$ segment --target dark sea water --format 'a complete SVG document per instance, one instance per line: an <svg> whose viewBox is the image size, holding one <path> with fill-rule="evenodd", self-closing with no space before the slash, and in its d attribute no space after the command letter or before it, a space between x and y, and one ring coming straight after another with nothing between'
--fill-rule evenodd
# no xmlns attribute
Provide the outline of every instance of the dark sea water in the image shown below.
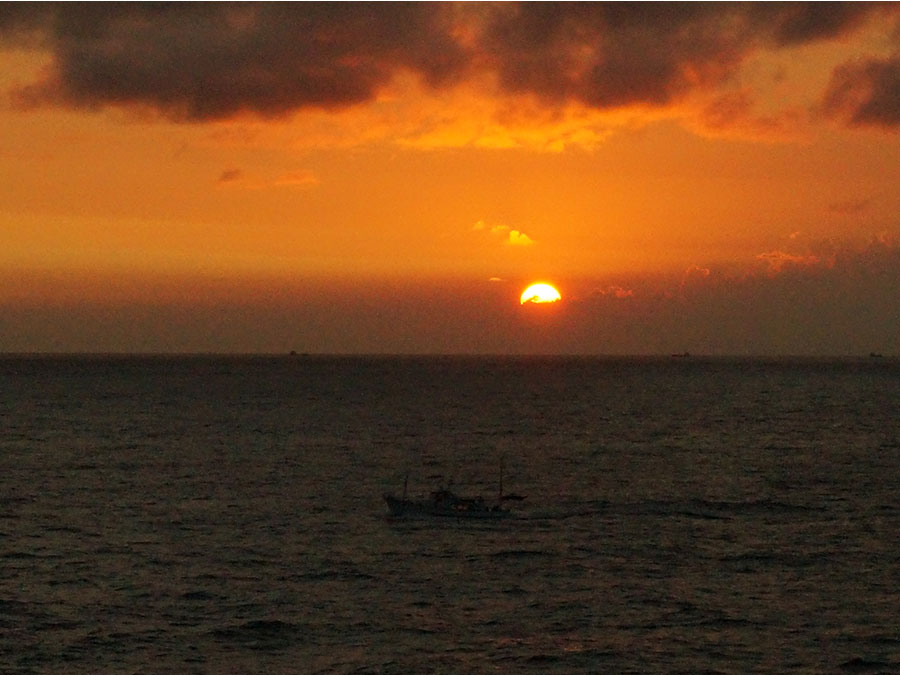
<svg viewBox="0 0 900 675"><path fill-rule="evenodd" d="M0 673L900 673L900 361L891 359L825 360L478 358L0 357ZM381 493L401 490L408 471L410 493L424 492L451 480L460 491L494 495L502 457L505 489L525 495L513 521L389 521Z"/></svg>

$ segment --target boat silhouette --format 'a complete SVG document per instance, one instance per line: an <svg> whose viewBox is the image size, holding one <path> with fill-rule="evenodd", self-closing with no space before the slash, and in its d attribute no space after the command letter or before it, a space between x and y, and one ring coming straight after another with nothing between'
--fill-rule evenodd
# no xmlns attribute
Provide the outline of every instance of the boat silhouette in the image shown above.
<svg viewBox="0 0 900 675"><path fill-rule="evenodd" d="M481 496L469 497L460 495L445 487L432 491L429 496L417 499L411 499L407 497L408 473L405 477L402 496L398 497L390 493L384 493L383 498L388 507L390 516L395 518L412 517L475 519L496 519L507 518L513 515L511 511L503 506L503 501L522 501L524 497L517 494L503 495L503 465L501 460L501 467L498 494L496 500L487 500Z"/></svg>

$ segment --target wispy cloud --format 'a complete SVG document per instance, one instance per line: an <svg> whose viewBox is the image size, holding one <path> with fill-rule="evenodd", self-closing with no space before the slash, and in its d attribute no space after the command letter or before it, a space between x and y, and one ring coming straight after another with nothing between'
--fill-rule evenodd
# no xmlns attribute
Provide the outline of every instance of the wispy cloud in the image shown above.
<svg viewBox="0 0 900 675"><path fill-rule="evenodd" d="M615 283L604 288L595 289L591 295L618 299L622 299L634 297L636 291L624 287Z"/></svg>
<svg viewBox="0 0 900 675"><path fill-rule="evenodd" d="M250 190L262 190L273 187L286 188L310 188L319 184L319 179L312 171L306 170L292 171L272 179L250 174L239 168L230 168L222 171L215 183L221 187L236 188Z"/></svg>
<svg viewBox="0 0 900 675"><path fill-rule="evenodd" d="M216 183L223 184L230 184L240 180L243 176L243 171L239 169L234 168L223 170Z"/></svg>
<svg viewBox="0 0 900 675"><path fill-rule="evenodd" d="M320 184L320 181L316 174L309 170L298 170L283 174L274 181L275 186L302 188L309 188Z"/></svg>
<svg viewBox="0 0 900 675"><path fill-rule="evenodd" d="M683 292L689 287L702 283L709 279L712 271L707 267L703 267L696 265L691 265L683 274L680 285L680 291Z"/></svg>
<svg viewBox="0 0 900 675"><path fill-rule="evenodd" d="M778 250L774 250L756 255L756 259L766 264L768 270L773 273L778 273L789 267L809 267L818 265L823 262L819 256L813 255L798 255Z"/></svg>

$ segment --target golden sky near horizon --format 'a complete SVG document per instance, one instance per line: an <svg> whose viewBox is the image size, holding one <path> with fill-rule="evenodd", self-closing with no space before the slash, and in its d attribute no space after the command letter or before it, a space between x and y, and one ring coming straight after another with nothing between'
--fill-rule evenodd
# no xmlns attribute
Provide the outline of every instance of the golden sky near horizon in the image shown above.
<svg viewBox="0 0 900 675"><path fill-rule="evenodd" d="M628 303L649 279L667 277L675 285L655 292L674 297L688 281L722 279L722 284L813 266L834 271L836 259L864 259L874 242L894 255L900 209L900 8L894 4L447 4L129 5L111 6L25 4L0 9L0 176L0 302L13 305L132 299L160 303L267 297L331 285L341 297L388 278L396 296L420 287L477 288L515 303L527 282L552 279L569 299L612 298Z"/></svg>

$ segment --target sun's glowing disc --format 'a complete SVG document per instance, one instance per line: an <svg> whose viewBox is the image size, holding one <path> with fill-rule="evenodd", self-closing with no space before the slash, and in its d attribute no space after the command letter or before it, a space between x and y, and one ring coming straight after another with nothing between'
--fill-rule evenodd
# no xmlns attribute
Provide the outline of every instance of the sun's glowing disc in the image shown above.
<svg viewBox="0 0 900 675"><path fill-rule="evenodd" d="M538 283L530 286L522 293L520 300L520 304L533 303L551 303L561 301L561 294L551 285L544 283Z"/></svg>

